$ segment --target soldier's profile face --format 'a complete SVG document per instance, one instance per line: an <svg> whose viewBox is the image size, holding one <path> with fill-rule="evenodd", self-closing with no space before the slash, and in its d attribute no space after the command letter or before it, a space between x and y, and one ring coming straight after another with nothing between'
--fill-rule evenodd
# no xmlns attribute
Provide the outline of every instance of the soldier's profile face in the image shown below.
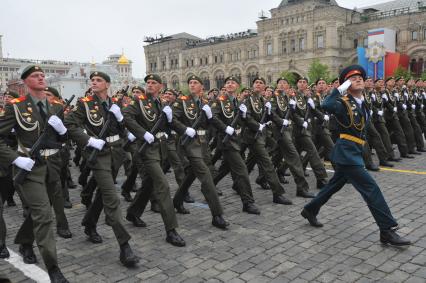
<svg viewBox="0 0 426 283"><path fill-rule="evenodd" d="M235 93L239 86L240 85L236 82L232 80L228 80L225 85L225 88L226 92L233 93Z"/></svg>
<svg viewBox="0 0 426 283"><path fill-rule="evenodd" d="M324 80L320 80L320 82L319 80L316 86L316 90L321 91L322 91L326 90L327 86L326 82Z"/></svg>
<svg viewBox="0 0 426 283"><path fill-rule="evenodd" d="M369 79L365 80L365 87L368 88L372 88L374 85L373 81L370 77Z"/></svg>
<svg viewBox="0 0 426 283"><path fill-rule="evenodd" d="M24 81L24 82L27 86L30 89L40 91L40 90L44 90L46 87L45 74L42 72L32 72Z"/></svg>
<svg viewBox="0 0 426 283"><path fill-rule="evenodd" d="M289 86L288 82L284 80L280 80L277 85L277 88L280 90L284 90L284 91L288 90Z"/></svg>
<svg viewBox="0 0 426 283"><path fill-rule="evenodd" d="M190 93L193 94L197 94L201 92L203 88L203 85L197 80L190 80L188 84Z"/></svg>
<svg viewBox="0 0 426 283"><path fill-rule="evenodd" d="M340 85L339 81L337 80L332 84L333 86L333 88L338 88Z"/></svg>
<svg viewBox="0 0 426 283"><path fill-rule="evenodd" d="M155 80L148 79L146 83L146 92L152 95L153 94L158 94L162 88L163 86L163 85Z"/></svg>
<svg viewBox="0 0 426 283"><path fill-rule="evenodd" d="M94 76L91 80L91 90L95 93L99 93L107 91L108 87L109 89L110 84L104 79L102 77Z"/></svg>
<svg viewBox="0 0 426 283"><path fill-rule="evenodd" d="M352 76L348 79L352 82L351 83L350 89L354 91L359 91L364 89L365 87L365 83L363 78L359 75L355 75L353 76Z"/></svg>
<svg viewBox="0 0 426 283"><path fill-rule="evenodd" d="M266 86L265 87L265 83L261 80L256 80L253 84L253 88L255 92L262 92L264 91Z"/></svg>
<svg viewBox="0 0 426 283"><path fill-rule="evenodd" d="M307 89L307 81L302 79L303 80L299 80L297 83L297 86L300 91L303 91Z"/></svg>

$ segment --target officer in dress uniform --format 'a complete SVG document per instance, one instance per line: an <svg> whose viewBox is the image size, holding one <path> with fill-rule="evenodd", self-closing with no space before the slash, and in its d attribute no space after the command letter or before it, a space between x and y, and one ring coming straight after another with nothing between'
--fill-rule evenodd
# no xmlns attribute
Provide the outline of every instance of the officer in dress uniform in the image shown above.
<svg viewBox="0 0 426 283"><path fill-rule="evenodd" d="M120 247L120 260L124 266L134 266L139 260L133 253L128 242L131 238L123 225L120 207L120 201L117 195L112 174L112 147L116 146L121 144L119 135L124 128L122 115L119 107L113 103L110 97L108 97L108 89L110 85L110 78L106 73L100 72L94 72L90 75L91 83L91 87L94 94L86 97L79 100L75 109L65 118L65 123L69 129L69 136L82 148L84 148L83 154L89 156L91 150L97 150L99 153L95 162L91 165L91 170L101 194L105 214L107 219L113 230ZM91 241L97 243L102 242L102 239L96 231L97 220L90 217L91 212L90 207L83 221L85 228L85 232ZM99 135L106 121L110 121L105 140L99 138Z"/></svg>
<svg viewBox="0 0 426 283"><path fill-rule="evenodd" d="M166 241L176 246L185 246L185 242L176 231L178 225L172 201L170 195L169 185L161 166L161 160L167 158L166 143L166 128L172 121L172 109L167 105L162 107L159 95L162 85L161 78L157 75L150 74L145 77L146 87L146 93L135 97L134 100L123 110L125 124L131 133L138 139L147 145L145 151L141 153L137 152L134 156L134 161L138 168L142 181L142 185L128 209L126 219L131 222L137 227L146 227L140 218L151 196L158 203L165 227L167 236ZM150 132L156 123L161 123L157 132Z"/></svg>
<svg viewBox="0 0 426 283"><path fill-rule="evenodd" d="M51 170L44 159L59 152L57 148L50 148L53 144L46 145L44 149L37 153L38 157L35 162L28 154L31 147L37 140L45 127L51 126L54 130L49 132L49 141L64 141L67 137L67 130L59 117L53 114L61 111L61 104L48 104L44 91L46 84L44 73L39 66L32 65L25 68L21 74L21 78L29 90L29 94L13 100L6 107L4 115L0 117L0 164L14 164L14 170L27 170L28 174L22 184L17 187L26 205L30 207L30 212L21 226L15 238L15 243L20 244L19 250L25 263L33 263L37 262L32 246L35 239L49 275L52 282L68 282L61 272L58 266L55 241L53 230L53 222L47 187L47 183ZM13 150L7 145L6 140L12 129L16 132L19 147L17 152Z"/></svg>
<svg viewBox="0 0 426 283"><path fill-rule="evenodd" d="M324 226L315 218L323 205L349 181L361 194L368 206L376 222L380 229L380 242L398 246L410 245L410 241L399 236L395 231L398 225L396 221L393 217L387 204L378 186L374 180L365 169L362 157L362 150L366 134L366 126L370 117L369 112L362 100L362 92L364 88L365 71L360 65L353 65L344 69L340 75L340 81L341 85L338 89L334 89L331 94L324 101L322 105L325 110L335 115L338 122L340 134L332 153L332 161L335 167L335 171L334 175L327 185L322 189L312 201L305 206L301 213L303 217L307 219L312 226L317 227ZM347 91L347 96L340 96Z"/></svg>
<svg viewBox="0 0 426 283"><path fill-rule="evenodd" d="M416 107L415 111L415 115L418 122L422 130L421 130L425 138L426 138L426 118L424 110L424 102L426 99L426 93L424 88L422 88L423 84L423 82L420 78L415 81L416 88L415 86L415 98L416 96L415 103Z"/></svg>

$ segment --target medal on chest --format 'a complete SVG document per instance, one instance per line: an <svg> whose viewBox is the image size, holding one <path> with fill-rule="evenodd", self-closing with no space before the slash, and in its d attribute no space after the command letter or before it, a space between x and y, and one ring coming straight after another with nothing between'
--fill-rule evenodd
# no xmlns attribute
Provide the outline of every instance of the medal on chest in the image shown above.
<svg viewBox="0 0 426 283"><path fill-rule="evenodd" d="M151 101L149 100L139 100L141 111L144 117L147 121L152 122L156 119L157 115L153 108L153 105Z"/></svg>
<svg viewBox="0 0 426 283"><path fill-rule="evenodd" d="M197 113L196 106L193 100L191 99L192 100L187 100L183 101L183 106L184 112L187 118L191 120L193 120L197 117Z"/></svg>
<svg viewBox="0 0 426 283"><path fill-rule="evenodd" d="M260 114L262 111L261 103L259 98L257 97L250 97L250 101L254 112L258 114Z"/></svg>
<svg viewBox="0 0 426 283"><path fill-rule="evenodd" d="M229 118L233 118L234 114L234 113L231 102L230 103L229 99L228 99L224 101L220 101L221 105L222 111L225 117L229 119Z"/></svg>
<svg viewBox="0 0 426 283"><path fill-rule="evenodd" d="M280 94L276 96L277 105L279 109L283 112L285 112L287 110L288 106L287 102L283 95Z"/></svg>
<svg viewBox="0 0 426 283"><path fill-rule="evenodd" d="M304 110L306 109L306 102L304 98L300 95L297 95L296 100L296 104L299 109Z"/></svg>

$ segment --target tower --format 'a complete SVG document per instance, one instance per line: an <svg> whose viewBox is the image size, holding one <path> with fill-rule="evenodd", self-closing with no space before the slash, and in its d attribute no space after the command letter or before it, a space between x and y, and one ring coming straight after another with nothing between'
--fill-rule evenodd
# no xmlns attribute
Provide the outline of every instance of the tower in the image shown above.
<svg viewBox="0 0 426 283"><path fill-rule="evenodd" d="M0 58L3 58L2 47L2 36L4 35L0 35Z"/></svg>

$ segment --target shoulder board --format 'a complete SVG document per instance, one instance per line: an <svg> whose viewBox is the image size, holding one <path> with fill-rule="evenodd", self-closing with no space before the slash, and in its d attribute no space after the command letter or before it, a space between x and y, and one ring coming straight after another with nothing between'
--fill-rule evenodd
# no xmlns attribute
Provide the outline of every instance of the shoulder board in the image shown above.
<svg viewBox="0 0 426 283"><path fill-rule="evenodd" d="M63 105L64 105L61 101L55 100L54 101L53 99L52 104L57 104L62 106Z"/></svg>
<svg viewBox="0 0 426 283"><path fill-rule="evenodd" d="M208 104L209 102L209 100L205 98L202 98L202 103L204 104Z"/></svg>
<svg viewBox="0 0 426 283"><path fill-rule="evenodd" d="M25 101L27 97L26 96L22 96L18 98L16 98L10 101L11 104L19 103L20 102Z"/></svg>
<svg viewBox="0 0 426 283"><path fill-rule="evenodd" d="M93 100L93 96L87 96L80 99L82 100L80 101L84 102L88 102Z"/></svg>
<svg viewBox="0 0 426 283"><path fill-rule="evenodd" d="M142 94L138 96L138 99L141 100L146 100L147 98L147 96L143 94Z"/></svg>
<svg viewBox="0 0 426 283"><path fill-rule="evenodd" d="M227 100L227 96L223 95L220 95L218 98L219 101L223 101Z"/></svg>
<svg viewBox="0 0 426 283"><path fill-rule="evenodd" d="M183 101L185 101L189 99L189 97L185 95L181 95L178 99L179 99Z"/></svg>
<svg viewBox="0 0 426 283"><path fill-rule="evenodd" d="M115 103L119 101L120 100L116 97L113 97L112 100L112 102L116 102Z"/></svg>

